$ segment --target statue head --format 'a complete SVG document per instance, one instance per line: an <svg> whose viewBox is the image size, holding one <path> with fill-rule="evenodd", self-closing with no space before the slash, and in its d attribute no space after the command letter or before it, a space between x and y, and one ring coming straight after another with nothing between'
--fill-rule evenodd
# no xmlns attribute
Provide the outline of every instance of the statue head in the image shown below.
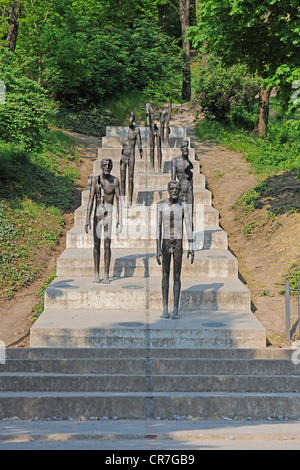
<svg viewBox="0 0 300 470"><path fill-rule="evenodd" d="M101 160L101 164L102 172L104 176L109 176L113 167L113 163L111 159L109 158L105 158Z"/></svg>
<svg viewBox="0 0 300 470"><path fill-rule="evenodd" d="M189 142L188 140L184 140L182 141L180 146L181 150L183 156L188 156L189 154Z"/></svg>
<svg viewBox="0 0 300 470"><path fill-rule="evenodd" d="M179 181L169 181L168 185L168 189L169 195L172 200L178 200L181 189L181 185Z"/></svg>
<svg viewBox="0 0 300 470"><path fill-rule="evenodd" d="M133 125L135 120L135 117L133 112L130 112L130 125Z"/></svg>

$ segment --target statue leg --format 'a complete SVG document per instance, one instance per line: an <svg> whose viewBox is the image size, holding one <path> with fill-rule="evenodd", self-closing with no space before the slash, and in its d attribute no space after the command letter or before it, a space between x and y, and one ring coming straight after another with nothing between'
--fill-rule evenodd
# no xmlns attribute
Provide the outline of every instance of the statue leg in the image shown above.
<svg viewBox="0 0 300 470"><path fill-rule="evenodd" d="M164 123L161 123L160 132L161 141L163 144L164 140Z"/></svg>
<svg viewBox="0 0 300 470"><path fill-rule="evenodd" d="M163 256L162 257L162 286L163 308L163 312L161 316L163 318L169 318L168 308L169 288L170 265L171 259L171 255L165 242L163 242L162 251Z"/></svg>
<svg viewBox="0 0 300 470"><path fill-rule="evenodd" d="M112 216L107 214L104 227L104 264L105 268L104 273L104 278L102 282L104 284L109 284L109 273L111 258L111 232Z"/></svg>
<svg viewBox="0 0 300 470"><path fill-rule="evenodd" d="M151 171L154 172L154 132L150 130L149 133L149 141L150 153Z"/></svg>
<svg viewBox="0 0 300 470"><path fill-rule="evenodd" d="M191 222L192 232L194 229L194 225L193 221L194 217L194 201L193 188L191 187L189 187L187 196L186 201L187 202L189 206L189 214Z"/></svg>
<svg viewBox="0 0 300 470"><path fill-rule="evenodd" d="M162 156L161 141L161 137L159 136L157 136L157 147L158 165L158 170L160 174L162 171Z"/></svg>
<svg viewBox="0 0 300 470"><path fill-rule="evenodd" d="M172 318L175 319L179 319L180 317L178 313L179 303L181 288L181 278L182 257L183 255L182 242L180 239L176 244L174 252L173 269L173 279L174 283L173 287L174 301L174 309Z"/></svg>
<svg viewBox="0 0 300 470"><path fill-rule="evenodd" d="M129 163L128 178L128 187L129 201L129 205L132 206L133 197L134 181L134 171L135 163L134 159L130 159Z"/></svg>
<svg viewBox="0 0 300 470"><path fill-rule="evenodd" d="M122 162L122 160L121 159L120 166L120 177L121 175L120 182L120 188L121 196L125 198L126 192L126 164Z"/></svg>
<svg viewBox="0 0 300 470"><path fill-rule="evenodd" d="M111 258L111 241L108 237L104 242L104 259L105 269L104 278L102 282L104 284L109 284L109 273Z"/></svg>
<svg viewBox="0 0 300 470"><path fill-rule="evenodd" d="M167 124L166 131L166 139L167 145L165 146L169 147L170 145L169 134L170 136L170 129L169 124Z"/></svg>
<svg viewBox="0 0 300 470"><path fill-rule="evenodd" d="M100 218L98 217L94 217L93 235L94 241L93 255L94 261L94 283L99 283L100 281L100 257L101 235L101 225Z"/></svg>

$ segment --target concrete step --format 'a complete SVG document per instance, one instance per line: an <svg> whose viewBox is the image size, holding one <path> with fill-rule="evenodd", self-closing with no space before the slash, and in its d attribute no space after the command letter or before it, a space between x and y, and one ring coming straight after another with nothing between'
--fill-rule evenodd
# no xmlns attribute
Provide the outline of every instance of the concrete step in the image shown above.
<svg viewBox="0 0 300 470"><path fill-rule="evenodd" d="M116 233L115 225L113 225L112 234L112 248L144 249L146 247L150 249L156 249L156 231L152 230L149 235L150 238L145 238L145 234L142 232L130 231L130 239L128 236L128 231L124 228L120 234ZM219 249L227 250L228 246L228 240L227 233L218 226L212 227L207 226L202 232L194 232L194 250ZM66 239L66 248L93 248L93 235L91 230L87 235L84 226L74 226L67 232ZM185 250L188 248L188 243L184 233L183 245Z"/></svg>
<svg viewBox="0 0 300 470"><path fill-rule="evenodd" d="M0 392L69 392L73 391L80 392L103 392L107 391L118 392L141 392L147 390L147 378L145 373L127 375L102 373L84 374L77 373L72 374L54 373L45 373L18 372L14 373L0 373ZM299 376L282 375L278 376L270 375L240 374L228 375L224 374L218 375L203 375L199 373L191 375L185 374L169 374L165 375L151 374L152 392L185 392L189 391L200 392L209 392L236 393L242 391L255 393L296 393L299 388Z"/></svg>
<svg viewBox="0 0 300 470"><path fill-rule="evenodd" d="M150 158L146 158L140 159L138 154L135 159L135 163L134 174L143 172L146 173L151 174L151 169ZM113 159L113 169L112 173L120 179L120 161L121 155L118 155L118 157ZM163 174L167 174L171 175L171 170L172 160L163 160L161 170ZM93 174L102 174L101 163L101 159L106 157L103 157L93 162ZM200 172L200 165L198 161L193 160L193 173L196 177ZM156 159L155 164L155 169L158 173L158 165Z"/></svg>
<svg viewBox="0 0 300 470"><path fill-rule="evenodd" d="M124 229L126 226L142 225L143 230L147 231L147 233L156 233L156 225L148 226L150 222L153 224L156 220L157 208L155 204L148 211L144 210L141 214L141 207L135 206L136 210L134 210L134 205L129 212L125 207L122 213L122 218ZM195 221L195 230L199 230L207 226L218 226L219 222L219 213L213 206L204 206L202 207L198 207L195 212L195 216L198 220ZM84 226L86 222L87 212L87 206L82 205L74 211L74 225ZM131 233L129 229L127 233Z"/></svg>
<svg viewBox="0 0 300 470"><path fill-rule="evenodd" d="M247 378L254 376L260 377L273 376L279 381L282 376L298 378L298 387L300 374L299 367L291 361L258 359L247 360L243 359L217 359L185 358L152 358L149 352L144 358L94 358L82 359L78 358L56 359L11 359L0 365L0 373L1 389L6 387L6 379L20 373L20 377L28 374L33 377L35 373L40 376L55 374L70 376L80 375L84 378L89 375L97 374L111 376L120 376L133 377L141 375L148 375L160 377L198 377L200 382L200 377L221 375L225 377L243 376ZM180 389L185 391L195 390L182 384ZM272 391L272 387L267 390ZM254 388L255 380L252 385Z"/></svg>
<svg viewBox="0 0 300 470"><path fill-rule="evenodd" d="M106 129L106 136L109 137L123 137L127 138L128 134L128 130L129 128L125 126L107 126ZM184 127L170 126L170 132L169 136L172 137L185 137L188 135L186 126ZM149 126L139 126L141 138L144 139L148 139L149 137Z"/></svg>
<svg viewBox="0 0 300 470"><path fill-rule="evenodd" d="M204 250L196 252L193 266L184 254L183 258L182 275L185 277L194 277L196 272L200 278L205 277L209 278L214 277L230 278L238 276L238 266L237 259L227 250ZM110 273L113 278L124 277L154 277L162 275L162 268L157 263L155 250L150 251L139 249L133 251L125 249L112 249L111 269ZM73 276L78 277L88 277L93 278L94 272L93 251L90 249L67 249L57 258L57 277L61 277L69 278ZM103 278L103 260L100 264L101 272Z"/></svg>
<svg viewBox="0 0 300 470"><path fill-rule="evenodd" d="M5 356L8 361L19 360L25 361L30 360L38 361L47 359L53 360L72 359L70 360L81 359L123 359L149 358L156 359L166 359L170 358L179 360L186 359L219 360L221 365L224 360L236 360L234 359L249 361L257 360L272 361L282 361L286 364L291 363L294 353L299 351L293 348L275 348L271 347L238 349L232 348L187 348L177 347L172 349L168 348L157 348L148 346L144 348L134 347L113 347L91 348L51 347L7 348Z"/></svg>
<svg viewBox="0 0 300 470"><path fill-rule="evenodd" d="M163 190L167 189L168 184L170 180L170 174L164 174L166 173L159 174L155 174L155 175L151 173L147 175L140 173L136 173L134 179L134 186L136 190L138 190L146 187L152 190ZM203 174L200 173L195 176L193 183L194 188L205 189L205 178Z"/></svg>
<svg viewBox="0 0 300 470"><path fill-rule="evenodd" d="M279 414L290 419L299 419L300 399L300 393L244 393L192 392L150 392L95 392L91 393L77 392L22 392L0 392L0 418L17 416L21 419L50 419L55 416L64 419L82 416L86 418L104 416L111 418L115 416L121 419L140 419L153 418L169 419L175 415L198 417L204 419L216 419L224 416L228 418L245 419L249 417L253 419L265 419L269 417L277 418Z"/></svg>
<svg viewBox="0 0 300 470"><path fill-rule="evenodd" d="M30 329L30 342L31 348L105 348L127 350L134 348L138 350L158 348L162 351L169 350L176 356L177 349L191 351L201 348L218 350L232 348L236 349L255 348L266 348L266 334L265 330L250 310L246 311L239 310L189 311L180 312L180 320L166 319L161 318L162 309L157 310L143 309L128 310L124 302L124 309L111 308L109 311L100 309L93 310L89 309L46 309Z"/></svg>
<svg viewBox="0 0 300 470"><path fill-rule="evenodd" d="M135 172L134 181L134 191L145 190L143 189L148 188L151 190L167 190L168 183L171 179L169 173L163 173L157 174L151 173L147 174L144 172ZM193 185L194 189L205 189L205 176L201 173L197 173L193 179ZM88 176L88 186L89 188L91 178L99 173L93 174L93 173ZM115 171L111 173L119 179L119 171L117 175Z"/></svg>
<svg viewBox="0 0 300 470"><path fill-rule="evenodd" d="M114 165L119 163L121 156L122 149L122 145L119 141L117 146L107 147L98 149L97 157L100 161L103 158L111 158ZM181 151L179 147L162 147L162 162L169 161L178 156L181 155ZM143 149L143 155L142 160L150 162L150 148L146 145ZM196 160L195 148L189 147L189 158L193 165ZM137 163L140 159L139 151L136 146L135 155L135 160ZM155 169L157 169L157 161L158 163L156 148L155 150Z"/></svg>
<svg viewBox="0 0 300 470"><path fill-rule="evenodd" d="M106 137L102 137L102 148L109 148L113 147L118 148L122 147L123 143L126 143L127 139L127 135L126 137L115 136L111 137L105 136ZM187 140L190 141L190 137L170 137L169 140L169 147L179 149L180 145L183 140ZM142 137L142 145L143 149L149 148L149 139L144 138L144 140ZM168 150L167 143L162 144L162 150Z"/></svg>
<svg viewBox="0 0 300 470"><path fill-rule="evenodd" d="M160 201L169 197L167 189L163 190L155 190L143 188L138 189L140 190L134 190L133 199L134 205L142 205L149 206L153 204L156 204ZM200 188L194 188L194 196L195 204L211 205L212 200L212 196L210 191L206 189ZM81 200L83 205L87 205L89 200L90 191L91 190L87 189L82 192L82 198Z"/></svg>
<svg viewBox="0 0 300 470"><path fill-rule="evenodd" d="M136 310L148 308L154 310L162 308L161 278L125 278L113 279L108 285L92 283L92 279L74 277L69 279L57 278L48 286L45 292L45 308L54 309L97 309L101 305L101 310L120 309ZM250 294L248 289L238 278L226 279L222 278L200 279L186 279L182 278L181 283L180 307L183 311L204 310L224 310L238 309L242 311L250 311Z"/></svg>

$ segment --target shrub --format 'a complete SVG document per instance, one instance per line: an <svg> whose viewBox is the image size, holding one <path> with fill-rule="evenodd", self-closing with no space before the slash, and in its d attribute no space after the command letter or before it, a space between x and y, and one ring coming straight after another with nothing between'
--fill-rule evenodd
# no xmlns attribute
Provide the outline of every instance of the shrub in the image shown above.
<svg viewBox="0 0 300 470"><path fill-rule="evenodd" d="M6 99L4 104L0 104L0 129L1 137L8 142L14 142L23 145L25 149L30 149L38 147L42 139L42 134L48 127L48 116L50 112L50 106L47 100L45 91L34 81L15 73L10 63L10 56L5 53L0 59L4 59L0 65L0 79L5 83L6 89Z"/></svg>
<svg viewBox="0 0 300 470"><path fill-rule="evenodd" d="M195 85L195 92L198 101L206 117L213 118L221 122L228 120L231 112L234 118L244 113L251 113L255 102L255 97L259 89L259 83L258 79L252 78L247 75L245 66L241 65L236 65L226 69L222 66L219 58L210 56L207 61L207 67L200 69L198 79Z"/></svg>

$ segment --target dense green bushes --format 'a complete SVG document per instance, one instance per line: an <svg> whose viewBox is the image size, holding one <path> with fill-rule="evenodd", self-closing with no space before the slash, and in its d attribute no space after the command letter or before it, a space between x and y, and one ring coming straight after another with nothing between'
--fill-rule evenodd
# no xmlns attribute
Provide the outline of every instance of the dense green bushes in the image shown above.
<svg viewBox="0 0 300 470"><path fill-rule="evenodd" d="M205 67L198 68L198 75L194 80L194 91L196 98L206 117L215 119L220 122L228 121L230 118L234 120L246 119L253 112L253 108L255 103L254 99L259 90L259 80L248 76L245 66L241 65L236 65L226 69L222 64L220 59L213 56L209 56Z"/></svg>
<svg viewBox="0 0 300 470"><path fill-rule="evenodd" d="M72 24L64 11L63 16L53 15L46 23L41 33L40 41L43 54L43 68L40 74L41 82L55 100L76 104L80 100L85 100L88 106L98 104L102 102L109 97L116 96L123 92L135 90L145 91L152 96L167 100L171 97L175 98L180 96L182 63L181 56L181 50L174 39L165 34L157 21L136 18L131 26L119 28L113 25L103 24L103 27L93 30L86 28L86 24L74 16ZM26 29L20 32L19 47L16 51L16 59L21 69L28 73L22 61L21 52L31 57L33 52L31 46L26 37Z"/></svg>
<svg viewBox="0 0 300 470"><path fill-rule="evenodd" d="M255 107L251 116L250 114L246 126L243 119L221 123L213 119L200 121L196 127L197 136L202 140L208 139L231 149L242 152L247 160L251 162L256 171L260 173L268 173L281 170L298 170L300 175L300 139L297 115L283 113L276 98L271 98L271 109L268 134L263 137L255 137L251 132L255 122Z"/></svg>
<svg viewBox="0 0 300 470"><path fill-rule="evenodd" d="M6 91L5 103L0 105L0 136L8 142L13 142L22 144L26 149L35 148L41 144L42 134L48 127L48 121L50 110L49 102L47 99L45 90L34 81L23 76L12 66L13 56L4 50L0 57L0 78L5 83Z"/></svg>

